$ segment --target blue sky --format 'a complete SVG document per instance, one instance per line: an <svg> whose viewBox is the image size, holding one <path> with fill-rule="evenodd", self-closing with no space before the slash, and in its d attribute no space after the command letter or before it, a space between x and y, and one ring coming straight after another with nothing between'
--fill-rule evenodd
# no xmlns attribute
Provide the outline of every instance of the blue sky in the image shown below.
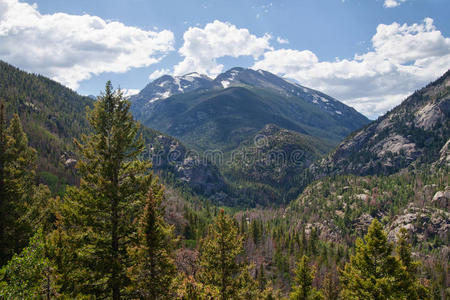
<svg viewBox="0 0 450 300"><path fill-rule="evenodd" d="M165 73L180 75L194 70L211 76L235 66L261 68L297 81L306 86L318 89L354 107L373 119L396 105L410 93L443 74L450 66L450 0L304 0L256 1L252 0L166 1L133 0L127 1L79 0L35 1L0 0L0 58L26 70L48 76L84 94L97 94L110 78L115 85L132 92L141 89L152 79Z"/></svg>

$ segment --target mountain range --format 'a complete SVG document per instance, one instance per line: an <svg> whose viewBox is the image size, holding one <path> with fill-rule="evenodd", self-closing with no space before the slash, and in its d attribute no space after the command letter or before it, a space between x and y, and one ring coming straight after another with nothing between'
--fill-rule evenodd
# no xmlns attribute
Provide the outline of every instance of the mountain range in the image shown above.
<svg viewBox="0 0 450 300"><path fill-rule="evenodd" d="M332 175L346 174L367 175L389 175L413 166L434 163L449 164L449 137L450 77L449 72L423 89L415 92L400 105L375 121L371 122L353 109L327 95L291 82L265 71L239 68L234 68L213 79L194 73L178 77L166 75L150 83L137 95L131 98L131 108L136 117L144 123L142 130L148 146L148 159L152 160L156 171L174 185L185 185L195 193L218 203L245 206L262 205L267 206L288 202L297 197L309 183L316 179ZM38 179L50 186L53 192L63 194L65 185L77 184L78 176L75 169L77 155L73 140L90 131L85 116L85 108L93 106L94 98L81 96L67 88L43 76L26 73L4 62L0 62L0 97L6 105L7 119L14 113L19 113L31 145L39 152ZM201 155L207 150L218 150L221 155L219 160Z"/></svg>
<svg viewBox="0 0 450 300"><path fill-rule="evenodd" d="M314 161L331 150L345 137L351 132L369 123L367 118L352 108L325 94L289 81L266 71L240 68L233 68L219 75L214 79L195 73L179 76L165 75L151 82L137 95L130 97L133 115L146 126L158 130L179 140L201 156L212 151L220 153L220 162L215 162L228 184L228 203L277 203L289 201L304 187L306 181L300 176ZM277 165L272 162L267 163L267 156L273 156L275 152L286 157L282 165ZM302 151L302 164L293 164L290 158L294 150ZM236 156L237 151L255 159L245 163ZM268 143L262 147L256 144L258 138ZM246 199L233 199L238 195L244 195Z"/></svg>
<svg viewBox="0 0 450 300"><path fill-rule="evenodd" d="M235 148L244 140L271 123L284 128L337 143L353 131L367 124L369 120L352 108L325 94L288 81L269 72L242 68L233 68L217 76L214 80L204 75L193 73L182 76L163 76L150 83L138 94L130 98L134 115L145 125L176 137L196 149L216 149L227 150Z"/></svg>

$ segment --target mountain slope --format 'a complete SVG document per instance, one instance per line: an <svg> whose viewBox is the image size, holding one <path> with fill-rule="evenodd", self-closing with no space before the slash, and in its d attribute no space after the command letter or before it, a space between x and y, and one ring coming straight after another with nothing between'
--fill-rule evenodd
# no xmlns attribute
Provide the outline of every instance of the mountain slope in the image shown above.
<svg viewBox="0 0 450 300"><path fill-rule="evenodd" d="M366 118L351 108L330 97L316 91L289 82L269 72L238 68L234 68L220 75L213 81L203 85L192 91L182 92L168 98L155 100L142 98L146 89L156 85L161 81L167 82L175 77L165 76L148 85L139 95L131 98L133 113L146 125L176 137L197 149L214 148L225 150L232 149L245 139L250 137L269 123L305 134L333 141L337 143L351 132L370 122Z"/></svg>
<svg viewBox="0 0 450 300"><path fill-rule="evenodd" d="M91 106L93 102L90 98L80 96L71 90L45 77L24 72L0 60L0 98L5 102L6 112L8 120L14 112L20 115L24 129L28 136L30 145L36 149L39 154L38 166L40 179L53 187L59 189L58 185L65 183L74 184L77 180L73 168L73 157L74 147L72 142L73 138L77 138L88 129L88 125L85 116L85 110L87 106ZM64 182L58 183L62 178Z"/></svg>
<svg viewBox="0 0 450 300"><path fill-rule="evenodd" d="M165 75L153 81L137 94L131 97L131 98L134 103L134 107L140 107L140 109L132 111L137 118L145 117L145 113L152 103L159 100L165 99L171 96L192 91L201 88L213 88L215 85L214 81L206 75L202 75L195 73L190 73L183 76L177 76L173 77L168 75Z"/></svg>
<svg viewBox="0 0 450 300"><path fill-rule="evenodd" d="M267 125L250 139L244 142L228 157L223 169L224 176L233 188L239 193L248 195L247 199L251 205L258 204L266 206L286 203L295 198L308 182L300 174L315 161L330 150L333 146L319 139L282 128L272 124Z"/></svg>
<svg viewBox="0 0 450 300"><path fill-rule="evenodd" d="M440 78L426 87L414 93L398 106L377 120L350 136L339 145L335 151L322 161L314 165L312 170L316 177L325 175L350 173L359 175L380 174L391 174L416 162L432 162L439 159L441 150L450 137L450 70Z"/></svg>
<svg viewBox="0 0 450 300"><path fill-rule="evenodd" d="M63 193L65 184L77 184L78 178L74 167L76 163L76 150L73 142L73 138L80 138L81 134L88 133L89 127L86 117L86 107L92 107L95 100L90 97L84 97L54 81L43 76L30 74L1 61L0 62L0 99L5 103L7 119L10 119L13 113L19 114L23 124L24 129L28 136L30 145L38 151L38 176L40 181L50 186L53 192ZM217 169L212 165L188 157L188 149L174 138L161 134L155 130L143 127L142 132L148 146L144 158L152 160L154 169L166 178L171 178L172 184L177 185L185 183L195 191L202 195L209 196L222 191L225 187L224 182Z"/></svg>

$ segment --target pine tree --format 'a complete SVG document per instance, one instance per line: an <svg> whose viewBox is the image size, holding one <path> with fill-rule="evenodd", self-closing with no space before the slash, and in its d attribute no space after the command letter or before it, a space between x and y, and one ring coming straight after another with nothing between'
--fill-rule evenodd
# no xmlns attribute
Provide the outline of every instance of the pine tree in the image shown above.
<svg viewBox="0 0 450 300"><path fill-rule="evenodd" d="M199 278L202 283L206 285L212 286L218 289L220 294L220 299L236 299L238 294L237 287L239 283L237 279L238 275L243 271L243 265L238 262L238 256L243 252L242 238L238 233L238 228L230 217L226 215L222 209L216 218L214 223L209 229L208 236L202 241L200 263L200 271Z"/></svg>
<svg viewBox="0 0 450 300"><path fill-rule="evenodd" d="M323 299L321 293L316 290L312 285L314 279L315 269L311 269L309 266L309 260L307 256L303 255L298 262L295 272L295 283L292 287L292 291L290 294L290 299L295 300L319 299Z"/></svg>
<svg viewBox="0 0 450 300"><path fill-rule="evenodd" d="M219 291L215 287L211 286L206 286L200 282L196 281L191 275L185 276L181 275L176 279L177 283L176 295L176 299L185 300L214 300L219 298Z"/></svg>
<svg viewBox="0 0 450 300"><path fill-rule="evenodd" d="M408 241L409 235L405 228L401 228L399 232L398 237L396 249L397 257L401 264L402 268L400 274L401 278L400 287L408 299L429 299L429 290L424 286L420 282L417 278L418 267L420 266L420 263L413 260L411 252L411 245Z"/></svg>
<svg viewBox="0 0 450 300"><path fill-rule="evenodd" d="M266 288L267 280L266 276L265 275L264 266L262 262L260 265L259 272L256 274L258 275L257 278L260 290L264 290Z"/></svg>
<svg viewBox="0 0 450 300"><path fill-rule="evenodd" d="M134 246L129 249L130 255L133 262L132 266L128 270L132 283L129 289L133 295L146 299L169 299L173 297L171 290L176 271L172 255L172 250L174 246L173 227L166 224L163 217L163 210L161 203L163 196L163 190L161 186L155 183L153 187L149 190L144 211L139 221L138 234L138 239Z"/></svg>
<svg viewBox="0 0 450 300"><path fill-rule="evenodd" d="M346 299L401 299L405 296L399 284L401 281L400 277L402 273L400 262L392 255L393 245L387 241L387 235L384 231L380 223L375 218L368 230L368 234L365 237L365 244L360 238L356 242L356 250L354 255L350 257L350 262L346 264L344 270L340 270L341 275L342 289L341 296Z"/></svg>
<svg viewBox="0 0 450 300"><path fill-rule="evenodd" d="M80 151L80 160L77 165L81 176L80 187L69 189L66 195L62 212L63 227L67 229L66 242L70 243L69 249L73 249L72 270L66 270L72 286L66 286L74 296L84 293L100 297L120 298L122 292L129 282L126 272L129 262L126 249L133 234L136 230L135 222L143 208L146 194L152 180L149 174L150 163L138 159L144 148L143 137L138 135L139 127L129 111L130 105L124 98L120 90L114 91L111 83L107 82L104 94L98 98L93 109L88 111L88 119L92 130L90 136L83 136L81 142L75 141Z"/></svg>
<svg viewBox="0 0 450 300"><path fill-rule="evenodd" d="M339 289L338 285L336 281L333 277L333 274L329 272L326 273L322 286L322 292L325 300L337 300L339 297Z"/></svg>
<svg viewBox="0 0 450 300"><path fill-rule="evenodd" d="M21 122L19 116L15 114L11 120L8 128L5 131L4 113L0 111L0 139L1 143L0 150L0 193L1 197L0 204L0 265L2 265L11 258L14 253L18 253L22 248L26 246L31 231L28 223L21 218L26 212L26 208L32 201L35 178L36 160L36 151L32 148L28 146L28 140L26 135L22 128Z"/></svg>

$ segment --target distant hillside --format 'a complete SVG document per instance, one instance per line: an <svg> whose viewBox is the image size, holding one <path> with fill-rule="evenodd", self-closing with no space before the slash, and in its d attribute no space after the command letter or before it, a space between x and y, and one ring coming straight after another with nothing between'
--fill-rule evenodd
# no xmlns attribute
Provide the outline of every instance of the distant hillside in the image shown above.
<svg viewBox="0 0 450 300"><path fill-rule="evenodd" d="M38 166L40 180L45 182L53 188L61 188L64 183L75 184L77 180L73 169L74 147L72 141L87 130L87 122L85 118L86 107L91 106L93 102L90 98L81 96L60 84L43 76L26 73L0 60L0 98L5 102L7 118L11 117L13 113L19 114L32 147L38 150L39 155Z"/></svg>
<svg viewBox="0 0 450 300"><path fill-rule="evenodd" d="M0 98L5 103L7 119L11 118L13 113L19 114L29 139L30 145L38 151L38 177L40 181L49 185L54 193L63 193L66 184L72 185L78 182L75 166L77 159L76 150L73 143L73 138L78 138L84 133L88 133L89 127L86 118L86 107L92 107L95 100L90 97L83 97L64 86L43 76L31 74L20 70L0 60ZM153 160L155 170L167 179L174 185L181 185L185 183L195 191L202 195L209 196L223 190L225 185L217 169L210 164L205 164L201 161L192 162L187 156L188 149L174 138L161 134L155 130L143 127L142 131L148 147L144 158ZM172 155L175 150L177 155Z"/></svg>
<svg viewBox="0 0 450 300"><path fill-rule="evenodd" d="M440 156L444 146L450 138L450 70L440 78L426 87L414 93L398 106L377 120L347 138L325 159L315 165L312 170L316 177L334 174L344 174L348 173L361 175L380 174L392 174L414 163L424 163L436 161Z"/></svg>
<svg viewBox="0 0 450 300"><path fill-rule="evenodd" d="M225 177L236 192L247 195L251 204L258 204L268 206L286 203L295 198L308 182L306 177L301 176L303 170L325 154L331 149L332 145L313 137L284 129L269 123L251 139L242 143L230 156L222 168Z"/></svg>

